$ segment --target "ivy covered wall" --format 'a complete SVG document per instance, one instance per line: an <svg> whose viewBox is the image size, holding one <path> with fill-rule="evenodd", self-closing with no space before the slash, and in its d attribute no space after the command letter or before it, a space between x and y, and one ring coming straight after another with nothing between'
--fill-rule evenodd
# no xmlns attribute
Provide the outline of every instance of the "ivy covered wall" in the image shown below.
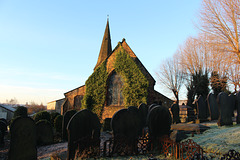
<svg viewBox="0 0 240 160"><path fill-rule="evenodd" d="M134 61L120 44L116 54L115 62L113 62L116 73L120 75L123 79L124 83L122 90L123 95L124 99L124 107L133 106L137 106L143 103L147 103L148 89L149 84L148 81L137 65ZM98 115L101 120L104 106L106 101L107 87L107 81L109 74L106 67L107 61L106 59L93 73L86 82L86 93L82 101L83 108L87 108L91 110Z"/></svg>
<svg viewBox="0 0 240 160"><path fill-rule="evenodd" d="M82 101L83 109L87 108L97 114L97 116L101 119L103 108L105 102L106 96L106 83L108 76L108 74L106 70L106 59L92 74L88 79L85 84L86 86L86 92L84 97Z"/></svg>
<svg viewBox="0 0 240 160"><path fill-rule="evenodd" d="M117 73L121 75L124 81L124 85L122 89L124 100L125 107L132 106L137 106L141 104L142 103L147 103L148 87L149 86L148 81L139 68L129 54L127 54L125 50L120 46L122 48L118 52L116 56L116 60L114 64L114 67Z"/></svg>

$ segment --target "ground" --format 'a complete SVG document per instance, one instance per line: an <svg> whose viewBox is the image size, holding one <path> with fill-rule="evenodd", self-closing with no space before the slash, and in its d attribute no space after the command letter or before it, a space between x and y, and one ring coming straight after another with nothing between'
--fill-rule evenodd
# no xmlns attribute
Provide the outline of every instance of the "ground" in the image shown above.
<svg viewBox="0 0 240 160"><path fill-rule="evenodd" d="M222 156L222 155L226 153L231 149L236 150L234 151L240 152L240 125L238 125L235 123L231 126L224 126L218 127L216 123L207 123L203 124L212 128L206 131L202 133L204 134L195 135L194 137L190 137L189 139L193 139L195 142L201 146L208 157L218 158Z"/></svg>

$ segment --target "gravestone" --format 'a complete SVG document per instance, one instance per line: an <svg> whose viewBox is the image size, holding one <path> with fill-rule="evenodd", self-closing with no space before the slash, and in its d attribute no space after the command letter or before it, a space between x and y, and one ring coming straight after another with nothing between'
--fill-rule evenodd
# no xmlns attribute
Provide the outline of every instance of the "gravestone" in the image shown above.
<svg viewBox="0 0 240 160"><path fill-rule="evenodd" d="M79 111L75 114L72 117L69 122L67 126L68 136L68 152L67 159L70 160L74 159L75 155L76 152L80 153L87 148L92 147L90 146L95 147L100 145L100 133L101 125L99 120L96 114L92 113L89 109L85 109L80 111ZM95 142L97 143L92 143Z"/></svg>
<svg viewBox="0 0 240 160"><path fill-rule="evenodd" d="M219 116L219 113L218 106L215 95L211 93L209 93L207 97L208 108L210 113L210 116L211 120L217 120Z"/></svg>
<svg viewBox="0 0 240 160"><path fill-rule="evenodd" d="M173 105L172 103L171 110L173 118L173 123L180 123L181 121L180 122L179 111L179 105L175 103Z"/></svg>
<svg viewBox="0 0 240 160"><path fill-rule="evenodd" d="M151 137L160 137L164 135L169 135L170 133L170 129L172 121L171 115L169 111L166 107L158 105L151 109L149 113L148 114L147 120L147 124L149 128L149 132Z"/></svg>
<svg viewBox="0 0 240 160"><path fill-rule="evenodd" d="M237 92L236 97L236 101L237 115L236 120L237 124L240 124L240 90L239 92Z"/></svg>
<svg viewBox="0 0 240 160"><path fill-rule="evenodd" d="M68 139L67 126L69 122L69 121L72 117L77 111L75 110L70 110L66 112L65 113L63 117L62 132L62 139L65 141L69 140Z"/></svg>
<svg viewBox="0 0 240 160"><path fill-rule="evenodd" d="M0 121L0 133L1 131L0 138L0 147L3 147L4 145L4 137L7 130L7 125L5 121L1 120Z"/></svg>
<svg viewBox="0 0 240 160"><path fill-rule="evenodd" d="M132 106L127 109L122 109L118 111L113 115L111 123L112 128L114 137L113 152L114 153L128 152L127 153L127 154L134 153L134 152L137 153L137 139L141 134L141 121L139 111L137 107L134 107ZM122 151L125 149L128 148L126 151Z"/></svg>
<svg viewBox="0 0 240 160"><path fill-rule="evenodd" d="M146 125L146 121L148 112L148 108L146 104L142 103L143 104L140 104L138 108L139 110L140 117L141 121L141 128L145 127Z"/></svg>
<svg viewBox="0 0 240 160"><path fill-rule="evenodd" d="M151 104L148 108L148 112L149 114L150 110L156 106L159 106L155 103Z"/></svg>
<svg viewBox="0 0 240 160"><path fill-rule="evenodd" d="M232 110L232 117L234 117L234 111L236 107L236 99L234 94L229 94L228 97L229 95L230 106Z"/></svg>
<svg viewBox="0 0 240 160"><path fill-rule="evenodd" d="M4 118L0 118L0 122L1 121L5 122L6 125L8 125L8 121Z"/></svg>
<svg viewBox="0 0 240 160"><path fill-rule="evenodd" d="M208 116L208 108L205 100L203 96L200 95L196 102L197 104L198 115L198 119L200 119L200 121L204 121L207 120Z"/></svg>
<svg viewBox="0 0 240 160"><path fill-rule="evenodd" d="M53 129L50 123L46 120L41 120L37 122L36 125L37 142L37 145L43 145L52 144L54 140L53 133Z"/></svg>
<svg viewBox="0 0 240 160"><path fill-rule="evenodd" d="M17 117L12 123L10 129L10 135L11 133L10 142L10 148L8 154L8 160L37 160L36 138L36 128L35 123L32 118L28 117Z"/></svg>
<svg viewBox="0 0 240 160"><path fill-rule="evenodd" d="M140 126L141 120L140 120L138 108L133 109L133 107L129 107L128 109L122 109L118 111L113 115L111 123L111 126L113 130L114 137L121 136L132 139L132 138L136 138L138 136L141 129Z"/></svg>
<svg viewBox="0 0 240 160"><path fill-rule="evenodd" d="M217 101L219 109L219 114L218 125L220 126L227 125L231 125L233 124L232 119L232 109L230 99L227 93L223 92L219 93L219 94L217 98Z"/></svg>

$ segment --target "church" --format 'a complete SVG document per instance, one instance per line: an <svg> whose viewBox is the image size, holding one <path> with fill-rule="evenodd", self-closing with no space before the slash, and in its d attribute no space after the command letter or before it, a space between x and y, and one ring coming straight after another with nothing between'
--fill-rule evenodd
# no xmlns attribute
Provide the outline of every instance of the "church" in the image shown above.
<svg viewBox="0 0 240 160"><path fill-rule="evenodd" d="M100 100L95 100L101 108L101 113L100 115L102 119L111 118L115 112L130 105L138 106L142 102L146 103L149 105L153 103L162 104L163 106L170 107L173 101L160 93L154 90L154 87L156 82L154 79L141 62L124 39L112 50L111 38L110 34L109 21L108 19L107 22L97 62L93 73L89 78L90 79L92 76L92 80L86 80L86 84L79 87L64 93L65 99L61 107L61 114L63 114L67 111L73 109L78 110L83 109L84 104L84 100L88 95L92 95L93 101L95 97L101 95ZM126 58L127 57L130 64L124 64L125 60L118 59L120 53L121 53L124 52ZM99 72L100 68L105 69L104 75L100 75L95 72ZM99 91L97 86L101 81L103 86ZM128 69L129 67L129 71L123 72L121 65ZM130 85L131 78L135 78L135 80ZM143 74L143 78L135 77L133 76L138 76ZM135 67L134 71L131 71L131 66ZM134 92L129 91L129 86L133 91ZM146 94L144 91L144 85L146 89ZM93 79L94 72L96 76ZM125 75L129 73L131 76ZM116 62L121 61L121 64ZM135 88L137 88L141 91L136 90ZM93 86L90 85L91 82ZM135 89L137 93L135 93Z"/></svg>

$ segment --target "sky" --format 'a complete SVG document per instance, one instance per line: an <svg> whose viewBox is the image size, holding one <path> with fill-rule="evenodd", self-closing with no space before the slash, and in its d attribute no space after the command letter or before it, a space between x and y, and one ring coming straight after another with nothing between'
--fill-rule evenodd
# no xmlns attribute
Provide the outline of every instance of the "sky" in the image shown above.
<svg viewBox="0 0 240 160"><path fill-rule="evenodd" d="M124 0L120 1L106 0L91 0L87 1L79 0L20 0L0 0L0 103L4 103L8 100L15 98L21 104L33 102L46 105L49 102L59 99L64 98L64 93L83 85L87 79L92 74L97 61L107 20L107 15L109 15L109 21L112 44L112 48L115 48L118 42L125 38L130 47L157 82L155 88L156 90L170 98L174 96L162 86L164 85L159 84L156 76L156 72L163 61L168 58L171 58L181 44L190 36L196 35L198 31L194 25L197 21L197 16L200 9L201 0L151 0L147 1L139 0ZM180 97L185 97L183 93Z"/></svg>

